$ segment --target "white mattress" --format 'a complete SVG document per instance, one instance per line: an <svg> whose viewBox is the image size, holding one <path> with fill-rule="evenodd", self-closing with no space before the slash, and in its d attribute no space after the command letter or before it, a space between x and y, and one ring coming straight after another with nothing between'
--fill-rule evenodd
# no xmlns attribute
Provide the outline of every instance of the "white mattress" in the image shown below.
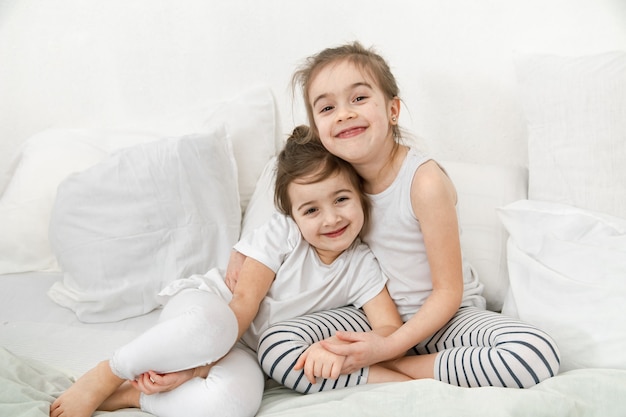
<svg viewBox="0 0 626 417"><path fill-rule="evenodd" d="M626 371L606 369L582 369L563 373L532 388L523 390L491 387L477 388L461 388L432 380L421 380L402 383L376 384L310 395L301 395L282 387L267 388L258 416L268 417L289 416L309 417L318 416L436 416L532 416L536 417L581 416L626 417ZM101 360L110 356L114 349L157 321L159 310L147 315L113 323L87 324L79 322L72 312L53 303L45 292L60 275L51 273L30 273L15 275L0 275L0 348L0 385L0 416L47 416L48 404L78 376ZM143 417L149 415L135 410L121 410L114 413L115 417ZM104 411L96 415L109 415Z"/></svg>
<svg viewBox="0 0 626 417"><path fill-rule="evenodd" d="M159 309L146 315L111 323L89 324L80 322L72 311L56 304L46 294L52 283L61 278L61 273L34 273L0 275L0 346L17 355L44 362L75 376L80 375L103 359L110 357L115 348L126 342L157 321L159 314Z"/></svg>

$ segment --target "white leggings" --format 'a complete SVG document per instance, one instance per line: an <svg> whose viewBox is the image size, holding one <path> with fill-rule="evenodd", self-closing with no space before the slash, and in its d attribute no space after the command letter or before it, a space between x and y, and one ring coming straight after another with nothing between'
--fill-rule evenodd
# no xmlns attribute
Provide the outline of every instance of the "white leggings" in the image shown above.
<svg viewBox="0 0 626 417"><path fill-rule="evenodd" d="M196 289L185 289L172 297L165 306L157 324L115 352L110 362L111 369L119 377L130 380L145 372L152 370L158 373L165 373L188 369L218 361L211 369L207 379L195 378L168 392L151 395L140 394L141 409L160 417L186 416L190 417L227 416L252 416L256 414L261 402L264 386L264 377L253 351L240 344L235 345L238 325L233 312L222 298L210 292Z"/></svg>
<svg viewBox="0 0 626 417"><path fill-rule="evenodd" d="M434 368L434 379L465 387L492 386L522 388L530 387L558 373L560 358L558 347L550 336L533 326L497 313L472 307L462 307L445 326L428 339L414 347L409 354L421 354L438 353ZM363 312L353 307L325 311L272 325L261 336L258 351L258 358L263 368L270 377L290 388L306 393L328 390L366 383L366 378L359 378L337 384L330 380L312 386L302 378L302 371L294 371L293 367L298 357L310 344L334 334L335 330L346 330L357 331L365 324L364 332L370 329Z"/></svg>

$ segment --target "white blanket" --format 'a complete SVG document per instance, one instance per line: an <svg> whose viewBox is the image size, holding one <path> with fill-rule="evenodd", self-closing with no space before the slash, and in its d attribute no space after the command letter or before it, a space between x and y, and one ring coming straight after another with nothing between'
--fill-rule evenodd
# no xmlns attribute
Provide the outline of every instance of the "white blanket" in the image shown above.
<svg viewBox="0 0 626 417"><path fill-rule="evenodd" d="M62 371L37 361L18 357L3 348L0 348L0 416L7 417L48 417L50 404L65 390L73 383L73 379ZM104 414L118 417L147 417L151 415L135 409L118 410L115 414L99 412L94 415Z"/></svg>
<svg viewBox="0 0 626 417"><path fill-rule="evenodd" d="M586 369L567 372L526 390L488 387L482 388L460 388L432 380L422 380L403 383L376 384L341 390L310 395L302 395L281 387L268 389L266 393L258 416L270 417L287 416L394 416L474 416L479 417L528 416L541 417L574 416L623 417L626 413L626 371L593 369ZM0 349L0 416L47 417L50 402L73 382L72 378L64 372L37 361L21 358L4 349ZM134 409L125 409L113 413L99 412L95 415L127 417L143 417L149 415Z"/></svg>

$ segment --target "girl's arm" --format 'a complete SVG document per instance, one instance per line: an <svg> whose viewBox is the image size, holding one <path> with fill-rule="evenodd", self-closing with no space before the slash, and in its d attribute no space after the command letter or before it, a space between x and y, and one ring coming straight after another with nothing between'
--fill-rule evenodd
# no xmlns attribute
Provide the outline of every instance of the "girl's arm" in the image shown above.
<svg viewBox="0 0 626 417"><path fill-rule="evenodd" d="M382 291L375 297L362 306L372 328L372 332L382 336L388 336L400 328L403 324L402 320L398 312L397 307L389 293L387 287L384 287Z"/></svg>
<svg viewBox="0 0 626 417"><path fill-rule="evenodd" d="M412 186L411 197L413 209L422 229L432 278L433 291L418 312L399 329L387 337L383 337L370 333L338 332L336 336L342 341L357 342L346 345L334 345L324 343L324 347L336 354L348 356L344 365L344 370L352 370L397 357L436 332L448 322L459 308L462 300L463 290L462 262L458 224L456 212L456 193L452 182L433 160L421 166L416 172Z"/></svg>
<svg viewBox="0 0 626 417"><path fill-rule="evenodd" d="M433 291L415 315L409 319L401 329L392 336L393 344L404 350L408 350L440 329L453 317L461 305L463 294L463 283L462 260L458 220L456 209L456 191L450 179L434 161L429 161L417 170L412 187L411 193L413 209L422 229L432 279Z"/></svg>
<svg viewBox="0 0 626 417"><path fill-rule="evenodd" d="M238 340L243 335L250 325L257 313L261 302L267 293L275 277L275 273L265 265L252 258L246 257L239 273L238 280L234 288L233 297L229 305L235 314L238 324Z"/></svg>
<svg viewBox="0 0 626 417"><path fill-rule="evenodd" d="M246 256L239 252L233 249L230 256L226 271L225 278L225 282L228 287L233 293L239 277L239 274Z"/></svg>

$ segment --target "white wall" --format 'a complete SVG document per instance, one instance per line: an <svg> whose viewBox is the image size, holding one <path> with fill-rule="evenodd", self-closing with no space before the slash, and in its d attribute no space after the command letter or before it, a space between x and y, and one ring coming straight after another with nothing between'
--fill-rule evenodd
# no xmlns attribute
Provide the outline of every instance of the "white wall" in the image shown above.
<svg viewBox="0 0 626 417"><path fill-rule="evenodd" d="M205 99L230 97L249 86L268 83L273 89L281 117L282 132L287 134L295 123L304 122L301 105L292 103L289 87L291 74L299 61L320 49L355 39L376 47L387 58L398 79L405 105L400 122L423 139L439 158L468 161L525 165L527 158L524 122L515 94L513 60L516 53L541 52L577 55L626 48L626 2L622 0L421 0L404 1L356 0L271 0L185 1L151 0L1 0L0 5L0 172L4 171L17 146L34 133L49 127L120 126L138 118L171 113Z"/></svg>

